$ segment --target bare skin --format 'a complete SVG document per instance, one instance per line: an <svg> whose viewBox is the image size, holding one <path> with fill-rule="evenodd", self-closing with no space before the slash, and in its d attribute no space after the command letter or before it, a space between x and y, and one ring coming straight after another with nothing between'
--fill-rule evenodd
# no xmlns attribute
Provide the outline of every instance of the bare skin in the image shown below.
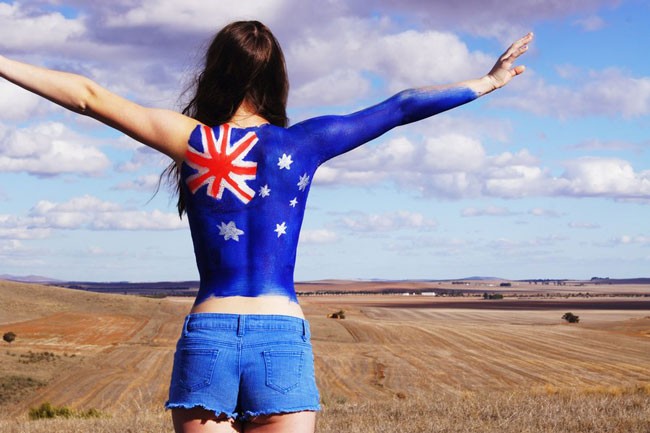
<svg viewBox="0 0 650 433"><path fill-rule="evenodd" d="M4 78L69 110L92 117L167 155L178 164L183 161L191 132L200 122L176 112L168 110L143 107L108 91L91 80L75 74L50 70L8 59L0 55L0 78ZM171 410L175 432L186 433L253 432L258 433L314 433L316 414L310 411L256 417L245 422L218 417L214 413L201 408ZM209 299L193 307L193 312L209 312L243 314L277 314L304 317L299 305L283 299L254 300L244 297L235 296L227 298ZM479 95L484 95L507 84L514 77L524 72L525 66L514 66L515 60L526 51L534 36L530 33L512 44L484 77L455 84L471 89ZM228 123L241 127L256 126L269 122L253 112L245 101Z"/></svg>
<svg viewBox="0 0 650 433"><path fill-rule="evenodd" d="M316 413L306 411L286 414L256 417L246 423L242 423L221 417L216 417L212 412L200 408L172 410L172 416L175 432L192 433L225 433L229 432L246 433L252 432L259 433L310 433L315 431Z"/></svg>

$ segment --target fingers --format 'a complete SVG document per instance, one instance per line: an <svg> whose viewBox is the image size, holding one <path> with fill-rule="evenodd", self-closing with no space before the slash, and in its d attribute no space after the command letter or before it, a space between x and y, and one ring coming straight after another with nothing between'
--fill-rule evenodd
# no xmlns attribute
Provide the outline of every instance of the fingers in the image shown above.
<svg viewBox="0 0 650 433"><path fill-rule="evenodd" d="M527 68L523 65L518 65L520 66L516 66L513 70L515 76L518 75L522 74L525 70Z"/></svg>
<svg viewBox="0 0 650 433"><path fill-rule="evenodd" d="M502 57L503 60L511 61L512 62L522 54L527 51L528 45L532 40L534 36L532 32L529 33L516 41L508 48Z"/></svg>

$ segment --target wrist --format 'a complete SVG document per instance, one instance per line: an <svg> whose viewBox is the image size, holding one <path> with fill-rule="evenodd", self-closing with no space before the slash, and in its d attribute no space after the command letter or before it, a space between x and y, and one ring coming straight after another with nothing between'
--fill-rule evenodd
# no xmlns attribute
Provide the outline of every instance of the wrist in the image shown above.
<svg viewBox="0 0 650 433"><path fill-rule="evenodd" d="M475 89L480 96L484 95L491 92L495 90L499 87L493 77L490 76L490 74L488 74L476 80L476 87Z"/></svg>

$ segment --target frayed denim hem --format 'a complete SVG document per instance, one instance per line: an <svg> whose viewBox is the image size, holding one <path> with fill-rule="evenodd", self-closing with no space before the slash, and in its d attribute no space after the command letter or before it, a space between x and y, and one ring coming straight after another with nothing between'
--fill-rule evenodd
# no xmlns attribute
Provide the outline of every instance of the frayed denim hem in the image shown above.
<svg viewBox="0 0 650 433"><path fill-rule="evenodd" d="M214 413L217 418L232 419L238 421L246 421L259 416L268 416L295 413L307 411L312 412L320 411L322 409L320 405L283 409L274 409L259 411L246 411L241 414L234 412L230 412L220 411L199 403L195 404L189 403L165 403L165 410L178 409L187 409L200 408L208 411Z"/></svg>
<svg viewBox="0 0 650 433"><path fill-rule="evenodd" d="M194 404L192 403L165 403L165 410L178 409L188 409L200 408L210 412L214 413L216 418L234 419L234 420L238 419L238 414L233 412L220 411L206 406L206 405L199 403Z"/></svg>

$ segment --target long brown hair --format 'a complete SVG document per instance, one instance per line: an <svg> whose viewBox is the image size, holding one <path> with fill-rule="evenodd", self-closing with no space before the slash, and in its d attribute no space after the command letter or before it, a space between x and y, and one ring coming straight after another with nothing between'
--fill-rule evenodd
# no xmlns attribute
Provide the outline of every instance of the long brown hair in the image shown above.
<svg viewBox="0 0 650 433"><path fill-rule="evenodd" d="M258 21L238 21L228 25L216 34L205 55L204 68L192 84L193 96L182 113L207 125L214 126L225 123L231 119L244 100L255 113L274 125L286 127L288 122L286 108L289 86L284 56L277 40L268 28ZM181 217L185 210L185 201L178 166L173 161L162 173L161 178L166 178L168 184L174 185L178 198L177 208Z"/></svg>

